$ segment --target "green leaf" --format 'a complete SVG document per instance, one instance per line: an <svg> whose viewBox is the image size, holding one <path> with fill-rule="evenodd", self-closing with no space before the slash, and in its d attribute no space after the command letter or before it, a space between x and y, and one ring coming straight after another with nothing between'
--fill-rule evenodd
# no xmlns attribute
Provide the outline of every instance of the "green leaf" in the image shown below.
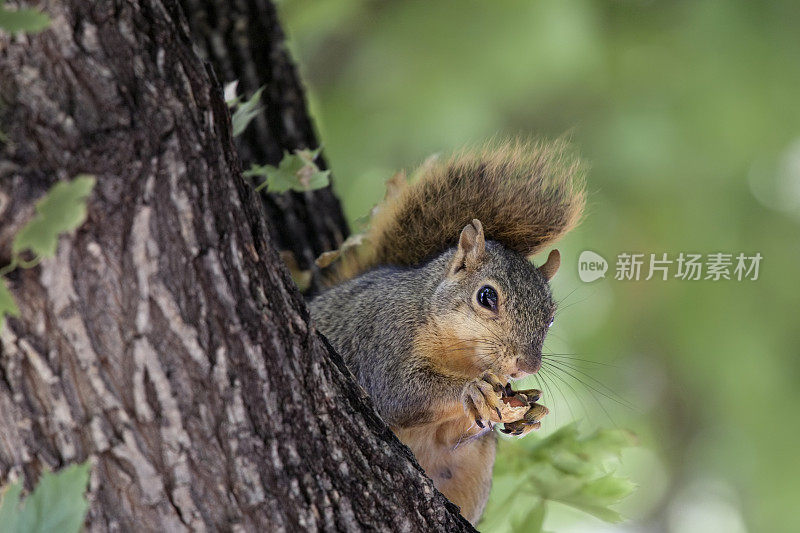
<svg viewBox="0 0 800 533"><path fill-rule="evenodd" d="M7 486L0 491L0 529L5 532L9 532L16 531L20 513L19 508L19 504L20 494L22 490L22 483L18 481Z"/></svg>
<svg viewBox="0 0 800 533"><path fill-rule="evenodd" d="M302 192L326 187L330 181L330 170L321 171L314 161L320 152L321 148L314 150L295 150L294 154L285 153L278 167L270 165L254 165L242 174L247 177L261 177L266 179L255 190L260 190L266 186L270 192L280 193L290 190Z"/></svg>
<svg viewBox="0 0 800 533"><path fill-rule="evenodd" d="M19 309L11 293L2 278L0 278L0 329L2 329L7 315L10 316L19 316Z"/></svg>
<svg viewBox="0 0 800 533"><path fill-rule="evenodd" d="M84 495L88 482L90 465L88 461L83 463L69 466L56 473L44 472L31 495L24 500L22 509L19 515L18 532L54 532L77 533L83 524L88 506L88 502Z"/></svg>
<svg viewBox="0 0 800 533"><path fill-rule="evenodd" d="M60 182L54 185L36 205L36 215L16 236L13 243L12 250L15 255L25 250L30 250L39 257L51 257L55 255L58 237L62 233L70 231L80 226L86 218L86 199L91 192L95 184L94 177L82 175L69 182Z"/></svg>
<svg viewBox="0 0 800 533"><path fill-rule="evenodd" d="M262 86L254 93L250 99L238 104L238 105L232 116L232 129L233 136L237 136L244 132L249 123L264 109L258 106L264 88Z"/></svg>
<svg viewBox="0 0 800 533"><path fill-rule="evenodd" d="M4 280L0 277L0 329L2 329L6 315L11 316L19 316L19 310L10 292L6 286Z"/></svg>
<svg viewBox="0 0 800 533"><path fill-rule="evenodd" d="M42 533L49 532L78 533L82 527L88 507L88 502L84 495L88 482L90 466L88 462L69 466L56 473L44 472L32 493L20 503L20 496L22 489L22 482L12 483L0 492L0 530L4 533Z"/></svg>
<svg viewBox="0 0 800 533"><path fill-rule="evenodd" d="M561 502L582 510L603 520L614 523L622 521L621 514L607 507L618 502L634 491L635 485L627 479L609 474L600 478L589 481L582 485L579 490L560 499Z"/></svg>
<svg viewBox="0 0 800 533"><path fill-rule="evenodd" d="M49 26L51 21L47 15L35 9L26 9L22 8L14 10L10 10L4 7L4 0L0 0L0 29L12 34L17 32L34 33L40 32Z"/></svg>
<svg viewBox="0 0 800 533"><path fill-rule="evenodd" d="M541 533L543 529L543 525L545 516L545 507L544 502L540 500L537 504L534 505L524 517L524 518L519 521L514 521L512 524L512 529L513 533Z"/></svg>
<svg viewBox="0 0 800 533"><path fill-rule="evenodd" d="M586 484L583 488L581 492L588 500L608 504L614 503L629 495L635 488L635 484L627 479L610 474L594 480Z"/></svg>

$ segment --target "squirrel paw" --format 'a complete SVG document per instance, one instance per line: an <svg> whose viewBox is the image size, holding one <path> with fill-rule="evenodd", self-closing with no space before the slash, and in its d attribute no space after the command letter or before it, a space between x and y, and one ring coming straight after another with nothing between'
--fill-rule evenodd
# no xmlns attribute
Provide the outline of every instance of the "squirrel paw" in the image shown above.
<svg viewBox="0 0 800 533"><path fill-rule="evenodd" d="M504 384L494 373L485 372L482 376L468 383L462 394L462 402L466 411L479 427L484 428L487 424L491 427L492 423L510 423L522 420L529 410L530 403L539 397L538 391L510 391L514 394L527 393L537 393L531 395L532 400L518 401L507 401L510 387Z"/></svg>
<svg viewBox="0 0 800 533"><path fill-rule="evenodd" d="M541 404L535 403L541 396L541 391L535 389L512 391L508 385L505 390L511 392L503 400L512 403L524 405L527 409L524 414L520 419L513 421L504 423L504 428L500 430L504 433L522 437L532 430L541 428L541 419L549 413L549 409Z"/></svg>

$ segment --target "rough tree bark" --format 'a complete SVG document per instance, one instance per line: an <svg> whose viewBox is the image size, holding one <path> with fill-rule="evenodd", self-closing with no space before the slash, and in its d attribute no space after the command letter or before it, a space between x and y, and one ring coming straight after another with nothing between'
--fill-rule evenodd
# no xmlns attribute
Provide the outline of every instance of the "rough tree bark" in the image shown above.
<svg viewBox="0 0 800 533"><path fill-rule="evenodd" d="M284 36L274 7L269 0L179 0L187 16L192 37L202 56L208 60L223 82L239 80L239 92L250 95L262 86L264 111L235 142L244 169L253 163L277 165L285 151L320 146L308 115L300 82L286 49ZM303 193L269 194L265 189L262 195L271 237L279 250L291 251L301 270L310 270L313 274L312 290L319 288L319 273L314 261L321 253L337 248L349 232L338 199L328 187L320 190ZM320 168L326 168L324 157L320 156L317 161Z"/></svg>
<svg viewBox="0 0 800 533"><path fill-rule="evenodd" d="M192 48L185 19L176 0L52 1L42 4L54 19L51 28L40 36L11 38L0 36L0 126L10 139L0 147L0 265L8 261L12 237L33 213L33 204L53 183L86 172L98 178L89 202L87 222L75 233L61 238L56 256L29 270L15 270L7 280L22 313L0 331L0 484L22 476L29 488L43 470L91 458L89 530L359 530L472 529L434 487L379 417L338 356L312 328L305 305L279 259L265 221L264 206L243 179L220 86Z"/></svg>

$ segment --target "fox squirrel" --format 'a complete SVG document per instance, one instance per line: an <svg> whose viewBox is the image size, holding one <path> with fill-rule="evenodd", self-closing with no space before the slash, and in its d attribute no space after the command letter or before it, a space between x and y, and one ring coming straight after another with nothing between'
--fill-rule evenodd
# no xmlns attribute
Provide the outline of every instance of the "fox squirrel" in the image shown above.
<svg viewBox="0 0 800 533"><path fill-rule="evenodd" d="M548 409L537 403L541 393L537 390L514 391L508 382L538 371L542 363L542 342L554 318L555 306L548 283L560 265L559 251L551 251L545 263L537 268L527 259L552 243L577 224L585 202L580 165L569 153L564 142L547 144L516 141L457 154L448 161L423 168L417 181L404 187L378 209L367 237L373 249L340 268L339 283L311 300L311 313L319 328L345 360L356 378L372 397L380 414L414 454L439 491L460 507L462 515L474 524L479 520L488 498L495 453L494 424L503 424L501 431L519 436L538 428Z"/></svg>

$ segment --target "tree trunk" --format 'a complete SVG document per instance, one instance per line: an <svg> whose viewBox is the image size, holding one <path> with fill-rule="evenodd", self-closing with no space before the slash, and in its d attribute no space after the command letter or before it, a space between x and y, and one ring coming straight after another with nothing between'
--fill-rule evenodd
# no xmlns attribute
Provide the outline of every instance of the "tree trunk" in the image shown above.
<svg viewBox="0 0 800 533"><path fill-rule="evenodd" d="M263 86L263 112L235 142L244 169L254 163L278 165L285 151L306 148L316 149L319 144L305 106L303 91L294 66L289 58L275 8L268 0L180 0L182 7L187 16L191 34L203 57L207 59L223 82L238 80L239 93L250 95ZM330 187L304 193L270 194L265 190L261 193L272 239L279 250L292 252L299 269L313 272L311 290L320 289L319 270L314 261L321 253L338 248L349 231L338 200ZM326 168L324 157L319 155L317 162L320 168Z"/></svg>
<svg viewBox="0 0 800 533"><path fill-rule="evenodd" d="M61 238L56 256L31 269L14 271L6 279L22 314L8 320L0 335L0 484L23 476L29 489L42 471L91 458L89 530L190 530L470 530L453 505L444 499L378 415L337 354L312 327L305 305L278 257L261 202L242 176L219 83L194 52L180 7L175 0L53 1L44 4L54 23L40 36L0 37L0 127L9 139L0 149L0 265L9 261L12 236L31 218L34 203L54 183L81 173L95 174L98 182L88 204L88 221L75 233ZM303 247L315 253L339 237L331 219L315 226L316 195L300 197L301 215L270 215L308 238ZM271 161L291 144L274 123L286 107L280 88L267 91L267 137L246 143L262 144ZM270 54L264 67L268 71L290 68L283 54ZM297 85L291 101L310 132ZM273 23L267 40L279 49L281 40Z"/></svg>

